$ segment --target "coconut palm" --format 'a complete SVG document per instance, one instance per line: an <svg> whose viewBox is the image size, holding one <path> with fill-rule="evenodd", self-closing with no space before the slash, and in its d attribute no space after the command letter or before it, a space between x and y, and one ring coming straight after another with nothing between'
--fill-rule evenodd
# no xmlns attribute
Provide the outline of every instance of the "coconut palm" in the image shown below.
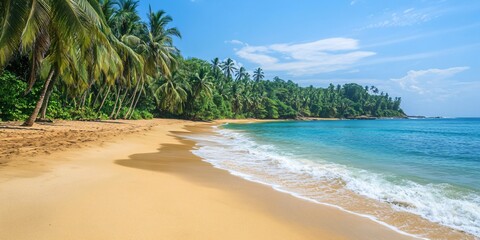
<svg viewBox="0 0 480 240"><path fill-rule="evenodd" d="M220 71L221 71L221 63L218 57L216 58L214 58L211 62L211 70L213 74L213 76L217 79L218 79Z"/></svg>
<svg viewBox="0 0 480 240"><path fill-rule="evenodd" d="M208 69L204 68L202 68L196 73L195 74L193 80L192 88L192 92L193 98L194 100L198 98L202 94L208 97L211 97L213 93L213 83L211 82L212 78L209 73Z"/></svg>
<svg viewBox="0 0 480 240"><path fill-rule="evenodd" d="M237 70L237 68L235 66L235 62L230 58L229 58L221 64L221 69L222 69L224 73L227 78L228 79L232 79L232 76L235 70Z"/></svg>
<svg viewBox="0 0 480 240"><path fill-rule="evenodd" d="M124 35L139 35L143 33L144 25L142 24L140 16L138 14L137 9L139 4L139 0L117 0L113 2L114 7L113 8L114 10L109 23L113 30L114 35L120 40ZM112 11L107 8L105 15L109 16L107 15Z"/></svg>
<svg viewBox="0 0 480 240"><path fill-rule="evenodd" d="M168 111L172 113L177 113L179 114L183 113L183 107L188 97L188 93L187 93L190 89L190 85L186 82L184 77L178 72L173 72L172 75L164 79L162 84L157 88L156 93L158 104L161 110Z"/></svg>
<svg viewBox="0 0 480 240"><path fill-rule="evenodd" d="M108 39L109 30L97 1L77 0L40 0L36 1L18 0L6 0L1 2L0 18L2 26L0 37L0 65L4 65L13 53L17 51L19 45L23 51L30 51L30 66L31 70L27 92L29 91L38 77L38 73L48 71L39 99L34 110L24 125L32 126L42 105L50 83L56 74L67 80L81 81L85 79L86 71L81 64L89 48L94 42L109 46ZM109 51L112 49L107 47Z"/></svg>
<svg viewBox="0 0 480 240"><path fill-rule="evenodd" d="M246 69L244 67L240 67L236 72L235 77L236 75L236 80L238 81L244 79L246 77L247 73Z"/></svg>
<svg viewBox="0 0 480 240"><path fill-rule="evenodd" d="M254 72L254 73L253 77L255 81L258 81L263 80L264 76L264 73L262 69L261 68L257 68Z"/></svg>
<svg viewBox="0 0 480 240"><path fill-rule="evenodd" d="M101 8L102 12L105 18L107 25L111 27L114 25L115 18L115 14L117 2L114 0L101 0L99 1Z"/></svg>
<svg viewBox="0 0 480 240"><path fill-rule="evenodd" d="M154 63L156 68L164 75L167 76L171 75L172 70L176 65L176 57L180 54L177 48L173 46L173 37L181 38L181 35L177 28L169 28L168 25L172 20L171 16L166 15L164 11L153 12L151 8L149 9L148 20L149 29L147 38L145 42L148 50L146 55L147 67L150 63Z"/></svg>
<svg viewBox="0 0 480 240"><path fill-rule="evenodd" d="M141 95L137 92L143 89L145 78L158 78L162 77L166 79L162 90L156 93L166 94L183 95L181 90L176 88L171 88L174 83L171 77L173 70L176 66L176 56L179 54L177 49L173 46L173 37L181 37L180 32L175 28L168 28L168 24L173 20L170 16L166 15L164 11L153 12L150 7L148 17L148 23L147 32L144 36L128 35L123 35L121 41L141 56L143 60L141 71L134 71L138 74L133 95L130 101L130 105L129 109L125 115L125 118L129 116L135 103ZM164 96L160 98L174 101L171 106L175 106L179 102L178 97ZM163 102L164 107L169 105ZM169 106L167 110L173 110ZM119 102L121 107L122 101ZM147 75L140 75L144 73ZM121 111L119 107L118 112ZM133 52L131 55L135 55Z"/></svg>

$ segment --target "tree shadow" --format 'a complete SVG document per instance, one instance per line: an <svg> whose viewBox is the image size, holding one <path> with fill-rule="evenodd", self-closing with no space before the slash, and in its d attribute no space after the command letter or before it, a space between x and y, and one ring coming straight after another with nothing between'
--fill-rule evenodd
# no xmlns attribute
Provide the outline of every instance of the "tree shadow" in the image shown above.
<svg viewBox="0 0 480 240"><path fill-rule="evenodd" d="M202 161L202 159L192 153L191 150L194 149L195 142L190 140L186 140L178 136L179 133L172 132L174 136L180 143L176 144L162 144L158 151L159 152L147 153L142 153L130 155L128 159L115 160L115 165L116 164L126 167L139 169L143 170L174 174L193 182L202 184L203 186L211 188L219 188L226 187L230 188L236 184L234 182L243 180L231 176L227 171L215 168L209 163ZM219 177L226 181L218 181Z"/></svg>
<svg viewBox="0 0 480 240"><path fill-rule="evenodd" d="M44 129L34 128L30 127L14 126L0 126L0 131L1 129L18 130L35 131L47 131Z"/></svg>

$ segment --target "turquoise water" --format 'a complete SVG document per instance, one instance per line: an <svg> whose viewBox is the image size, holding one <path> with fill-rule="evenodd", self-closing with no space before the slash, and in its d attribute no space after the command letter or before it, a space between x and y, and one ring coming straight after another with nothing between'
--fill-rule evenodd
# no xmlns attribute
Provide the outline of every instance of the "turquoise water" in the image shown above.
<svg viewBox="0 0 480 240"><path fill-rule="evenodd" d="M328 191L325 183L340 183L347 189L367 198L392 205L392 209L413 213L427 220L480 236L480 119L470 118L451 119L386 120L364 121L324 121L298 122L294 121L250 124L228 124L216 130L217 136L200 139L199 149L194 152L219 168L225 169L245 178L271 185L278 189L322 202L329 202Z"/></svg>
<svg viewBox="0 0 480 240"><path fill-rule="evenodd" d="M283 150L312 160L321 159L390 175L395 178L402 179L408 179L421 183L447 183L465 190L471 189L480 194L480 119L473 119L466 118L462 119L385 120L369 121L327 121L305 122L285 122L250 124L229 124L226 129L243 130L253 135L258 142L277 145Z"/></svg>

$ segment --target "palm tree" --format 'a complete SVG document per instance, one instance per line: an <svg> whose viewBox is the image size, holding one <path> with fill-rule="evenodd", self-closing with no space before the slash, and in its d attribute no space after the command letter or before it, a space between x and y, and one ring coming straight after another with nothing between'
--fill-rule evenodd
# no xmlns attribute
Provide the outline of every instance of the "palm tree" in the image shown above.
<svg viewBox="0 0 480 240"><path fill-rule="evenodd" d="M235 70L238 70L236 69L234 61L230 58L229 57L226 61L221 64L221 68L223 71L225 75L228 79L232 79L232 76Z"/></svg>
<svg viewBox="0 0 480 240"><path fill-rule="evenodd" d="M163 75L167 76L171 75L172 69L175 68L176 63L175 59L179 54L178 49L173 46L173 37L181 38L181 35L177 28L168 28L168 24L173 20L170 16L166 15L164 11L153 12L150 7L148 17L148 22L149 26L147 36L144 47L146 47L146 62L147 66L152 63L156 65L153 69L158 69Z"/></svg>
<svg viewBox="0 0 480 240"><path fill-rule="evenodd" d="M2 25L0 37L0 65L4 65L13 53L18 51L18 46L30 52L30 66L31 70L27 92L30 90L37 78L39 72L47 72L43 88L34 110L24 125L32 126L37 117L53 77L57 74L67 80L81 81L85 76L82 59L86 55L86 51L93 42L109 45L107 38L109 31L99 5L97 1L79 0L48 0L38 1L16 0L6 0L1 2L0 20Z"/></svg>
<svg viewBox="0 0 480 240"><path fill-rule="evenodd" d="M204 68L201 68L194 76L192 88L192 93L194 100L203 94L208 97L211 97L213 93L213 83L211 82L212 78L209 73L208 69Z"/></svg>
<svg viewBox="0 0 480 240"><path fill-rule="evenodd" d="M220 70L221 70L221 63L218 57L216 58L214 58L211 62L211 69L214 76L214 77L218 79Z"/></svg>
<svg viewBox="0 0 480 240"><path fill-rule="evenodd" d="M168 111L172 113L179 113L179 114L183 113L183 104L186 102L188 95L187 91L189 91L190 87L188 83L186 82L184 77L178 72L174 72L170 77L164 79L163 83L159 86L155 93L156 93L158 104L162 110Z"/></svg>
<svg viewBox="0 0 480 240"><path fill-rule="evenodd" d="M240 67L236 72L235 77L236 75L236 80L239 81L237 80L241 80L245 78L247 73L245 68L244 67Z"/></svg>
<svg viewBox="0 0 480 240"><path fill-rule="evenodd" d="M189 115L192 119L196 119L199 111L195 111L195 103L204 104L206 100L213 96L214 88L212 81L212 77L207 67L202 67L192 76L191 83L191 94L188 100L189 111Z"/></svg>
<svg viewBox="0 0 480 240"><path fill-rule="evenodd" d="M102 3L102 10L114 34L111 40L112 44L120 56L121 62L124 66L123 70L119 71L121 76L111 77L107 79L107 89L98 111L100 111L112 87L114 88L115 103L110 114L111 118L117 118L121 111L123 106L129 106L124 118L131 114L134 104L138 101L139 93L144 85L145 73L145 58L138 52L138 48L141 43L140 39L135 36L144 34L145 30L145 25L141 20L137 12L139 1L133 0L119 0L115 1L105 0ZM99 92L106 87L101 85Z"/></svg>
<svg viewBox="0 0 480 240"><path fill-rule="evenodd" d="M254 72L254 73L253 77L255 81L258 81L263 80L264 76L264 73L262 69L261 68L257 68Z"/></svg>
<svg viewBox="0 0 480 240"><path fill-rule="evenodd" d="M101 6L101 9L106 21L108 26L112 27L114 24L115 18L115 14L116 10L115 7L117 4L118 3L114 0L100 0L99 2Z"/></svg>
<svg viewBox="0 0 480 240"><path fill-rule="evenodd" d="M137 35L141 34L144 27L141 23L141 19L138 14L137 9L139 4L139 0L115 0L112 5L116 6L111 17L110 23L113 30L114 35L119 39L125 35ZM104 9L108 11L105 14L107 17L111 10ZM109 1L105 2L109 4Z"/></svg>
<svg viewBox="0 0 480 240"><path fill-rule="evenodd" d="M166 15L164 11L153 12L150 7L148 15L148 25L145 26L145 34L135 35L136 31L127 31L121 36L121 40L119 45L123 47L125 65L129 66L130 72L125 72L125 76L130 80L131 86L135 86L131 98L126 102L130 102L128 110L125 115L126 119L132 112L132 110L138 101L141 95L138 91L143 91L144 82L146 78L151 78L156 79L163 77L168 80L172 72L176 65L176 56L179 54L177 49L173 46L173 37L182 37L177 28L168 28L168 24L173 20L170 16ZM142 25L136 15L135 7L131 6L139 1L124 0L122 5L128 9L120 10L116 13L127 17L120 17L125 26L131 26L126 29L141 29ZM120 105L116 115L120 112L123 101L119 101ZM130 22L123 20L130 19Z"/></svg>

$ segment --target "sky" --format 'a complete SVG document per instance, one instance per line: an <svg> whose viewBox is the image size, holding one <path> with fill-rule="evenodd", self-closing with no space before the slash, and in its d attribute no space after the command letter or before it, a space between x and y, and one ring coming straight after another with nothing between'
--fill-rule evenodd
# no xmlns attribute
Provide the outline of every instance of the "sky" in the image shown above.
<svg viewBox="0 0 480 240"><path fill-rule="evenodd" d="M222 0L140 0L140 15L145 18L150 4L154 10L163 9L174 18L171 26L178 27L184 37L174 41L184 57L195 57L208 60L218 57L223 60L230 57L250 71L261 66L268 80L276 76L286 80L291 80L303 86L327 87L330 83L337 84L354 83L376 87L394 97L402 97L402 108L409 115L456 117L480 117L480 0L404 0L400 1L368 0Z"/></svg>

